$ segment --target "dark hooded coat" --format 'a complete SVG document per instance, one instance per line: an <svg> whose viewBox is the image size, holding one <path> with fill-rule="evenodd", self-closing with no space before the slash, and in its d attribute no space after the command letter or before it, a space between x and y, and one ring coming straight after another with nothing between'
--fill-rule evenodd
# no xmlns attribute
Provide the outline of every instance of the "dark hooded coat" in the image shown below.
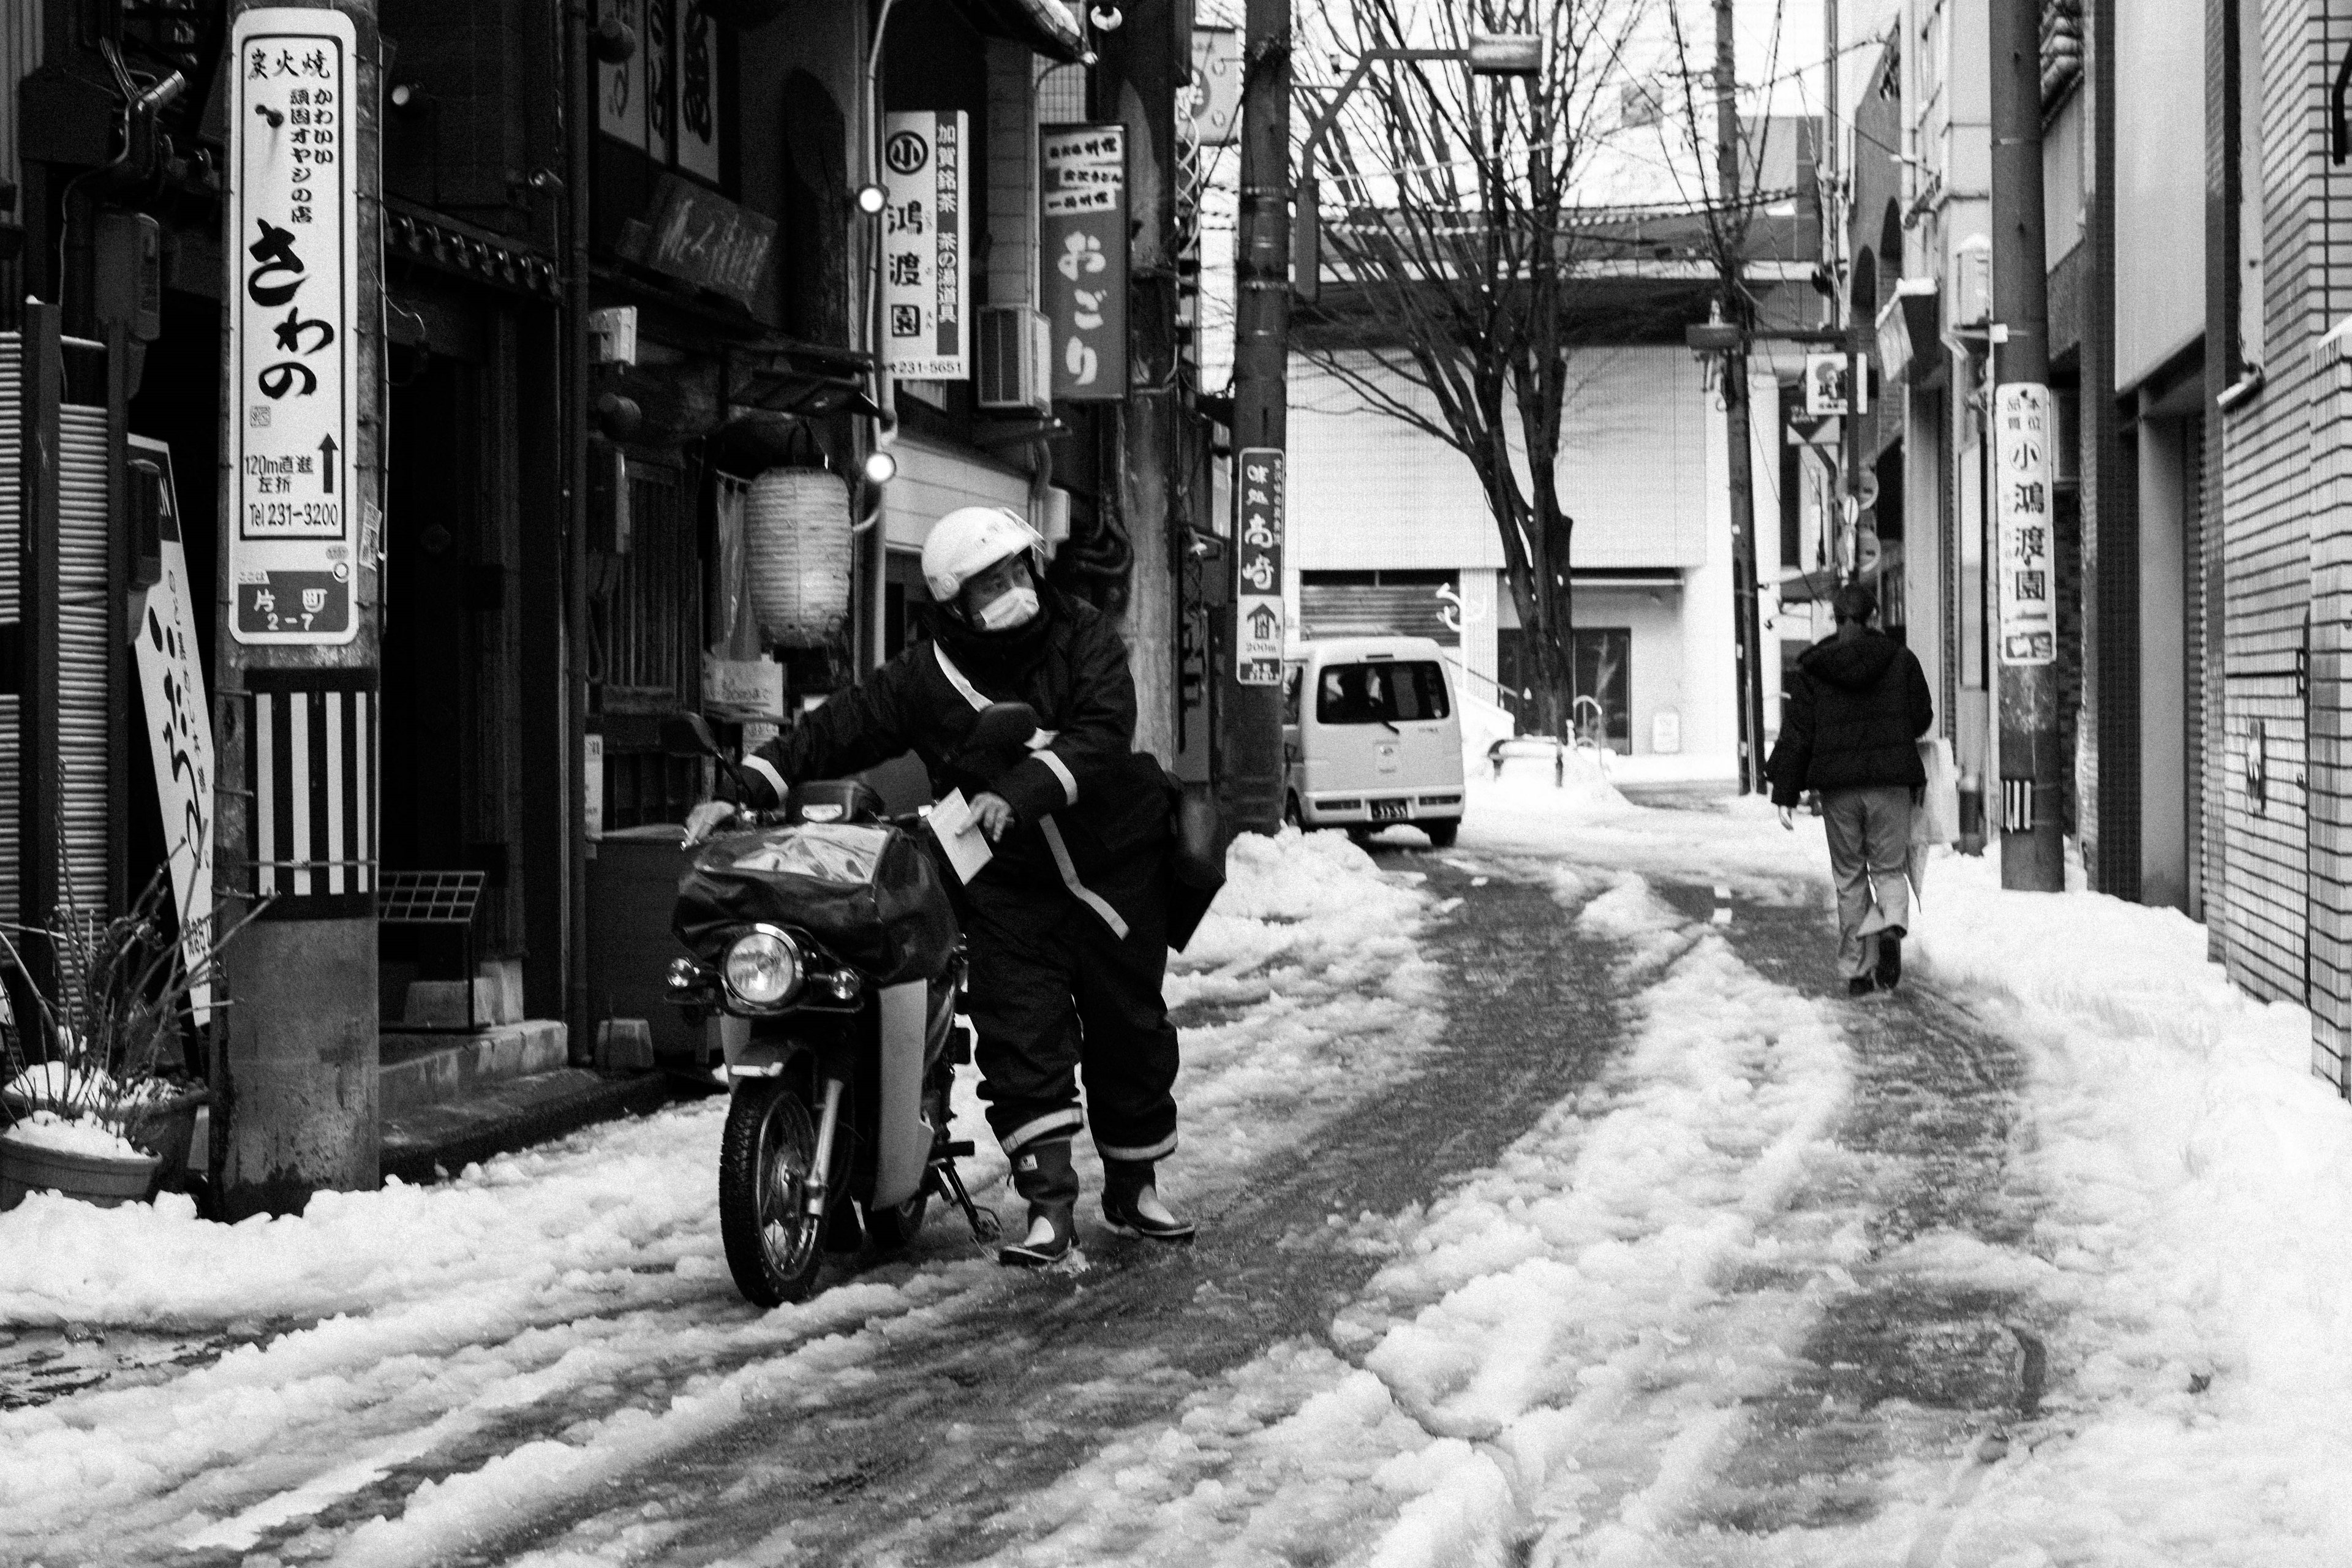
<svg viewBox="0 0 2352 1568"><path fill-rule="evenodd" d="M1171 887L1164 862L1171 837L1171 779L1153 757L1133 750L1138 708L1124 641L1110 620L1095 607L1048 586L1040 586L1040 616L1009 632L985 633L936 612L924 636L859 684L836 694L755 754L788 784L849 774L912 751L925 764L935 794L994 792L1012 805L1018 821L966 894L997 919L1025 928L1055 921L1072 893L1042 826L1049 816L1057 824L1077 879L1134 922L1146 900L1170 908L1171 943L1181 947L1206 905ZM1055 739L1011 766L967 749L978 710L948 672L950 665L986 701L1026 701ZM770 806L773 795L761 784L747 804Z"/></svg>
<svg viewBox="0 0 2352 1568"><path fill-rule="evenodd" d="M1932 696L1916 657L1895 638L1866 629L1856 637L1831 637L1805 650L1786 695L1780 736L1767 769L1776 805L1795 805L1802 792L1889 786L1921 787L1927 780L1916 743L1933 724Z"/></svg>

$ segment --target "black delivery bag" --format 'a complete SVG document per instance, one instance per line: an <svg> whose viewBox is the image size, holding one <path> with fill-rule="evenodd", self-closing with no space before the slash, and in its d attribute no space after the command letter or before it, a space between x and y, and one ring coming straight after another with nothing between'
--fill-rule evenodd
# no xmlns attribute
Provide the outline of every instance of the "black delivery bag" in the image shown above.
<svg viewBox="0 0 2352 1568"><path fill-rule="evenodd" d="M716 838L699 854L679 887L672 930L687 947L708 963L720 963L730 933L758 921L805 931L825 951L884 985L940 975L951 962L959 925L935 859L927 847L895 827L859 824L811 824Z"/></svg>

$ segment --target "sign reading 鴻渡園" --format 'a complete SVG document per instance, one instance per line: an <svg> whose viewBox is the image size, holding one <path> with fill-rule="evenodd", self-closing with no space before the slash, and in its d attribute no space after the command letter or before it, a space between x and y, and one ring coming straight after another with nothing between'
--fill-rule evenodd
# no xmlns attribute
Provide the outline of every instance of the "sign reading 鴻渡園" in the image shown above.
<svg viewBox="0 0 2352 1568"><path fill-rule="evenodd" d="M881 217L885 362L894 375L915 380L962 380L970 374L967 270L968 117L961 111L901 111L887 114L882 159L886 205Z"/></svg>
<svg viewBox="0 0 2352 1568"><path fill-rule="evenodd" d="M2000 665L2011 667L2048 666L2055 661L2057 616L2053 544L2051 442L2053 435L2049 388L2037 384L2013 384L1999 386L1995 393L1993 475L1997 557L1998 655Z"/></svg>
<svg viewBox="0 0 2352 1568"><path fill-rule="evenodd" d="M1040 257L1041 308L1049 323L1053 342L1052 397L1064 401L1114 401L1127 396L1127 331L1128 254L1125 142L1122 126L1065 127L1042 132L1040 147Z"/></svg>
<svg viewBox="0 0 2352 1568"><path fill-rule="evenodd" d="M1235 510L1236 613L1236 679L1241 685L1275 686L1281 684L1286 637L1283 571L1285 453L1281 448L1248 447L1236 454Z"/></svg>
<svg viewBox="0 0 2352 1568"><path fill-rule="evenodd" d="M237 16L232 43L226 246L233 506L223 534L235 597L230 632L239 644L348 644L358 633L353 534L356 414L362 391L356 373L357 206L351 108L354 29L347 15L326 9L266 8Z"/></svg>

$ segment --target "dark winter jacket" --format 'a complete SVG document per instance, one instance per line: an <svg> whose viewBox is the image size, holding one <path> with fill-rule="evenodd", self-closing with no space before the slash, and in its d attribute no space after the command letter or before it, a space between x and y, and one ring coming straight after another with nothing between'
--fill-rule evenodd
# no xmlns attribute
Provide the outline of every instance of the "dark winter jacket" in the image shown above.
<svg viewBox="0 0 2352 1568"><path fill-rule="evenodd" d="M1779 740L1767 770L1776 805L1793 805L1806 788L1822 792L1848 788L1924 785L1927 777L1916 743L1933 723L1932 698L1917 658L1897 640L1872 630L1850 638L1831 637L1805 650L1787 693Z"/></svg>
<svg viewBox="0 0 2352 1568"><path fill-rule="evenodd" d="M1170 779L1156 760L1133 749L1137 700L1123 640L1109 620L1092 606L1045 587L1038 617L1003 634L980 632L945 616L935 616L931 631L858 685L839 692L756 752L749 772L770 770L786 785L849 774L912 752L925 763L935 794L994 792L1012 805L1017 819L968 892L1000 919L1058 920L1076 882L1134 921L1144 900L1165 900L1164 860L1170 832ZM1009 767L965 749L978 712L980 701L1026 701L1055 738ZM764 808L775 803L767 782L754 782L747 804ZM1053 839L1071 861L1066 873Z"/></svg>

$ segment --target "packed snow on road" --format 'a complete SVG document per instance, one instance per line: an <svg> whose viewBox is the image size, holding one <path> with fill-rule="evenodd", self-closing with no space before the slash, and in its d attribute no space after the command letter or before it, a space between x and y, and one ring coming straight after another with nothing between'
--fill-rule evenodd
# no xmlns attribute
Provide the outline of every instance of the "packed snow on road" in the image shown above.
<svg viewBox="0 0 2352 1568"><path fill-rule="evenodd" d="M1854 1132L1867 1107L1913 1105L1895 1130L1932 1151L1939 1088L1893 1081L1885 1053L1913 999L1853 1004L1775 959L1832 942L1819 828L1785 835L1764 809L1645 810L1586 775L1556 791L1545 778L1475 785L1461 844L1444 855L1322 835L1241 841L1223 900L1169 982L1185 1031L1184 1143L1168 1179L1213 1225L1271 1160L1382 1106L1418 1137L1415 1086L1488 997L1463 982L1444 936L1501 887L1536 888L1620 1024L1587 1082L1514 1131L1497 1157L1388 1211L1328 1212L1320 1237L1264 1237L1362 1259L1360 1289L1181 1391L1150 1421L1083 1432L1058 1474L1004 1492L976 1550L1003 1563L1474 1563L2269 1564L2352 1560L2352 1114L2306 1071L2307 1019L2231 991L2185 919L2090 896L2005 894L1992 862L1937 857L1911 946L1913 989L1937 1028L2015 1056L2018 1080L1949 1091L2000 1110L1973 1160L2001 1224L1903 1229L1887 1215L1940 1172ZM938 1211L916 1257L837 1272L810 1302L757 1314L735 1298L719 1247L712 1174L723 1103L711 1100L604 1127L424 1186L318 1196L302 1217L210 1225L178 1199L103 1212L38 1194L0 1221L0 1562L47 1563L802 1563L792 1518L715 1545L689 1510L643 1502L642 1479L783 1415L856 1408L898 1353L1114 1282L1123 1266L1084 1228L1091 1268L1043 1280L995 1268ZM1939 1352L1850 1327L1872 1302L1980 1300L2003 1357L1963 1399L1926 1396L1893 1363ZM1013 1210L966 1085L959 1118L982 1200ZM1877 1367L1906 1393L1853 1396L1836 1377ZM879 1517L872 1561L926 1560ZM1528 1054L1577 1046L1538 1026Z"/></svg>

